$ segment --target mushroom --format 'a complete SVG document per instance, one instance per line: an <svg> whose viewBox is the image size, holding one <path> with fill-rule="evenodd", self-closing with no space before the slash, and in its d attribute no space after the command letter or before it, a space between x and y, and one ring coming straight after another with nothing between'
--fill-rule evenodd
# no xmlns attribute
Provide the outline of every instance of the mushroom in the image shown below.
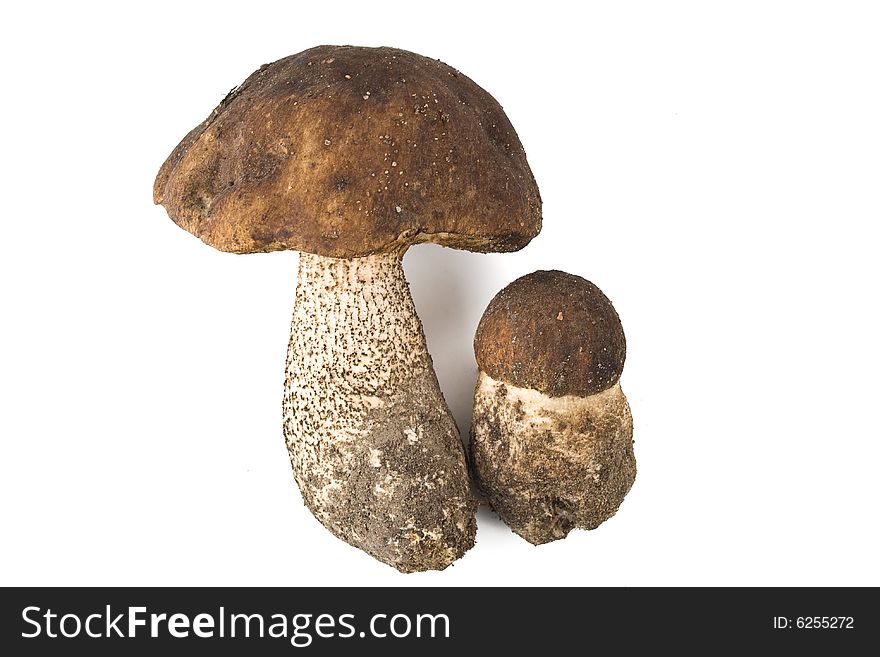
<svg viewBox="0 0 880 657"><path fill-rule="evenodd" d="M287 363L283 405L284 431L294 475L307 507L333 534L403 572L445 568L474 544L475 504L471 495L463 447L437 381L401 263L409 245L426 242L479 252L520 250L541 230L541 200L519 139L499 104L473 81L443 63L398 49L322 45L261 67L223 100L207 119L187 135L163 164L154 185L154 198L178 225L221 251L244 253L293 250L301 252Z"/></svg>
<svg viewBox="0 0 880 657"><path fill-rule="evenodd" d="M473 346L480 371L476 387L471 434L471 458L476 481L499 516L517 534L536 545L565 537L573 527L593 529L615 513L634 481L636 470L632 436L632 416L619 382L625 359L626 345L620 320L610 301L595 285L581 277L559 271L538 271L515 280L492 299L480 321Z"/></svg>

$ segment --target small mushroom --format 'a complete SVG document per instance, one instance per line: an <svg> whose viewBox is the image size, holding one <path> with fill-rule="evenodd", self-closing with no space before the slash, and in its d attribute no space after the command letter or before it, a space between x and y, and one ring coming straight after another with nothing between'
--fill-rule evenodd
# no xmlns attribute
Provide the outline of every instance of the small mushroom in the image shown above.
<svg viewBox="0 0 880 657"><path fill-rule="evenodd" d="M559 271L538 271L515 280L492 299L479 324L473 346L480 371L476 387L471 435L471 456L475 478L493 508L514 532L536 545L563 538L574 528L593 529L615 513L634 481L636 470L632 436L632 416L619 382L625 359L626 344L620 320L610 301L595 285L581 277Z"/></svg>
<svg viewBox="0 0 880 657"><path fill-rule="evenodd" d="M541 201L520 141L499 104L473 81L441 62L398 49L320 46L262 67L237 88L169 155L154 184L154 198L177 224L219 250L241 253L293 250L301 252L288 355L283 406L284 432L294 474L308 509L335 535L403 572L445 568L473 545L476 525L463 448L435 375L400 261L409 245L425 242L480 252L517 251L541 230Z"/></svg>

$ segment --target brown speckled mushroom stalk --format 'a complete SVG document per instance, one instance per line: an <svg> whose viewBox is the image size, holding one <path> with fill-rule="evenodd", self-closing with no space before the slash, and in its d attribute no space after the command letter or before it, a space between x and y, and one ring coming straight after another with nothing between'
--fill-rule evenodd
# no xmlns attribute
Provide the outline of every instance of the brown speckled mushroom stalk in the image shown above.
<svg viewBox="0 0 880 657"><path fill-rule="evenodd" d="M445 568L474 544L475 519L463 449L439 388L401 265L406 247L423 241L480 252L518 250L541 230L540 197L517 135L498 103L474 82L443 63L397 49L320 46L262 67L232 92L208 118L185 137L160 169L153 195L177 224L219 250L240 253L292 250L301 251L284 395L284 431L294 473L307 507L333 534L403 572Z"/></svg>
<svg viewBox="0 0 880 657"><path fill-rule="evenodd" d="M565 537L573 527L593 529L615 513L635 479L636 465L633 451L631 411L618 381L624 365L626 346L621 322L610 301L596 286L581 277L558 271L538 271L515 280L493 298L482 317L475 338L475 353L480 372L476 388L471 437L472 462L477 482L496 512L516 533L536 545Z"/></svg>

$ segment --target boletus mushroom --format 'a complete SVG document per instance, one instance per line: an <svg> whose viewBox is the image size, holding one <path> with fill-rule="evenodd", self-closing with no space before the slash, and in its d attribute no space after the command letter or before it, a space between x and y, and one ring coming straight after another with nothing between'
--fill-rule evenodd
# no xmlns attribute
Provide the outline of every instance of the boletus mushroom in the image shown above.
<svg viewBox="0 0 880 657"><path fill-rule="evenodd" d="M520 141L500 105L473 81L442 62L393 48L319 46L261 67L230 93L171 153L155 180L154 198L178 225L223 252L246 253L292 250L301 252L287 364L283 407L284 431L294 474L308 509L336 536L404 572L445 568L474 544L475 508L458 431L440 391L402 267L402 256L410 245L427 242L479 252L517 251L541 230L541 201Z"/></svg>
<svg viewBox="0 0 880 657"><path fill-rule="evenodd" d="M632 435L632 415L619 383L627 350L621 322L609 299L592 283L580 277L559 271L538 271L515 280L492 299L478 325L474 346L480 371L476 387L471 434L471 457L476 481L499 516L515 532L535 545L566 537L572 528L594 529L615 513L635 480L636 471Z"/></svg>

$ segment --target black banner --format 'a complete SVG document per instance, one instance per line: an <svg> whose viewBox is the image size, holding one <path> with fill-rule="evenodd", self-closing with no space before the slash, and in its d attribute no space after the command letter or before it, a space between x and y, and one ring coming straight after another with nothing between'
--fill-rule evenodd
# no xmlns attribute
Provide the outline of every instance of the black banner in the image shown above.
<svg viewBox="0 0 880 657"><path fill-rule="evenodd" d="M362 650L391 655L448 654L448 650L494 650L522 654L568 649L586 653L605 646L627 655L646 645L683 652L707 654L734 649L828 650L828 654L863 654L878 647L880 612L876 589L809 588L659 589L508 588L418 588L212 588L190 589L144 588L8 588L2 590L0 649L4 655L65 654L74 649L90 655L118 655L142 649L161 655L193 654L193 650L232 650L244 654L347 654Z"/></svg>

